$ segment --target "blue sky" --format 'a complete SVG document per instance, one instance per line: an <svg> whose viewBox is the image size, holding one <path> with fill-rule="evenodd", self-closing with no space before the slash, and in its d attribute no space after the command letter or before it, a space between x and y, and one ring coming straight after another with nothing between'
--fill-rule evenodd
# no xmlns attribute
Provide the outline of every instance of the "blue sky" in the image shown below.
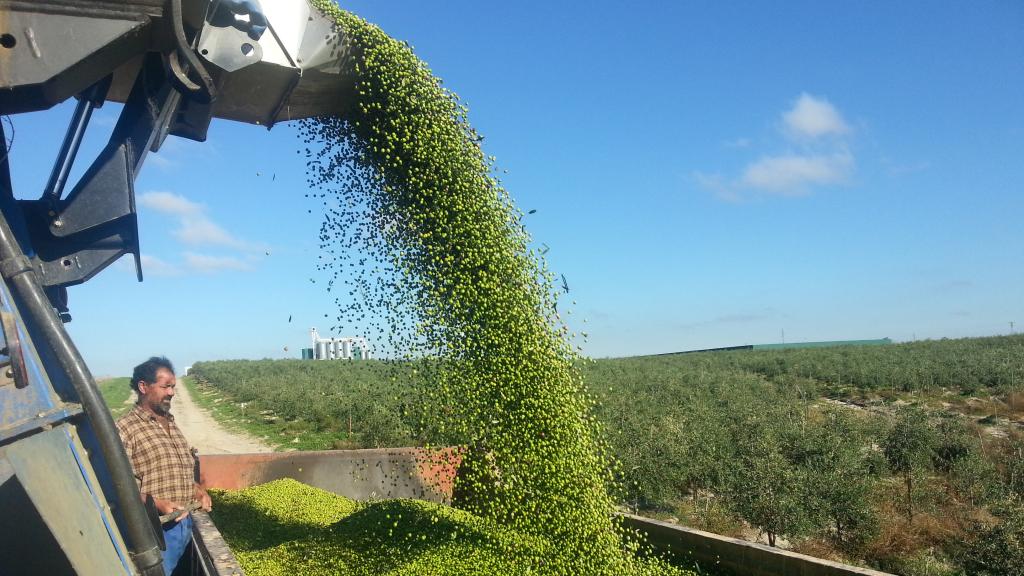
<svg viewBox="0 0 1024 576"><path fill-rule="evenodd" d="M550 266L567 277L575 304L568 322L591 335L582 348L596 358L753 343L818 340L890 337L896 340L989 335L1024 329L1024 246L1020 234L1024 212L1024 4L1013 0L979 2L651 2L501 3L346 2L342 5L415 46L417 53L468 105L487 152L497 156L506 186L527 217L535 242L547 244ZM96 375L122 375L151 353L166 354L181 367L202 359L292 357L307 343L310 326L329 334L336 307L316 266L320 207L307 197L298 140L291 125L265 129L219 120L204 144L170 138L159 155L148 160L137 182L146 282L136 283L126 259L70 293L73 335ZM45 181L72 108L64 105L44 113L15 116L14 178L17 195L35 198ZM105 139L119 107L110 103L98 112L83 159Z"/></svg>

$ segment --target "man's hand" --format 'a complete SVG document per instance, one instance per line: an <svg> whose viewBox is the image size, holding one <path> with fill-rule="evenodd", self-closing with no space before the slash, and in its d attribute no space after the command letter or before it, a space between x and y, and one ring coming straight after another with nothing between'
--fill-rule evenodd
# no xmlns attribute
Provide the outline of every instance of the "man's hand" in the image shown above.
<svg viewBox="0 0 1024 576"><path fill-rule="evenodd" d="M169 514L181 512L174 520L176 522L180 522L188 515L183 505L168 500L154 498L154 503L161 517Z"/></svg>
<svg viewBox="0 0 1024 576"><path fill-rule="evenodd" d="M194 498L193 496L194 501L198 503L203 511L208 512L212 511L212 501L206 490L200 484L196 483L195 485Z"/></svg>

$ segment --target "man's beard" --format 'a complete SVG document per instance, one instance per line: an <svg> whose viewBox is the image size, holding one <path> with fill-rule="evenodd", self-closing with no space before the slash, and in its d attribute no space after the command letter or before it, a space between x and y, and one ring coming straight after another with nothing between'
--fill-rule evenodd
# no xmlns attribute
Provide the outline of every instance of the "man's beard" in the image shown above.
<svg viewBox="0 0 1024 576"><path fill-rule="evenodd" d="M170 412L171 404L171 400L167 399L169 400L164 400L154 406L154 410L161 415L168 415Z"/></svg>

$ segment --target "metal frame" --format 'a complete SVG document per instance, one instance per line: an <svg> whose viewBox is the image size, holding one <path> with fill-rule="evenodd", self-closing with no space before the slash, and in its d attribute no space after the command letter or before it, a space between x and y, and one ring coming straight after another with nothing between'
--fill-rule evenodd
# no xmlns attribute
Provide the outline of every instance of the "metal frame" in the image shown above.
<svg viewBox="0 0 1024 576"><path fill-rule="evenodd" d="M20 205L14 198L10 177L5 134L0 123L0 274L4 279L0 302L7 312L16 314L18 334L30 377L28 386L21 388L6 386L0 389L0 404L3 408L0 424L0 448L16 451L34 437L62 424L73 422L84 412L89 424L81 429L85 444L96 448L92 454L79 443L71 447L76 467L63 465L57 469L65 478L85 475L95 480L92 470L108 472L108 487L103 499L93 498L97 502L119 502L120 527L128 546L124 554L132 559L139 573L145 576L163 575L161 558L154 534L141 503L139 490L110 414L84 361L65 330L26 251L31 249L31 234ZM109 512L101 509L95 518L109 518ZM105 492L98 486L89 490L94 496ZM64 532L52 531L59 539ZM41 504L33 497L37 510ZM119 555L123 551L115 545Z"/></svg>
<svg viewBox="0 0 1024 576"><path fill-rule="evenodd" d="M135 259L138 279L142 281L134 190L134 182L148 152L155 150L173 125L173 120L182 102L182 96L167 83L163 62L159 54L149 53L141 68L133 89L107 145L66 198L61 200L61 175L69 170L77 150L76 143L88 122L88 113L105 90L102 86L90 88L81 98L56 163L50 185L39 200L19 201L27 226L31 245L35 251L33 262L44 287L49 289L66 287L84 282L125 254L131 253ZM51 290L51 301L62 312L67 313L66 303Z"/></svg>
<svg viewBox="0 0 1024 576"><path fill-rule="evenodd" d="M76 536L51 522L57 513L43 497L43 478L75 484L85 477L86 491L69 497L78 513L98 519L110 530L112 515L118 528L110 536L128 572L152 576L162 574L160 553L127 458L93 378L62 324L68 321L67 287L85 282L126 253L134 255L138 279L142 280L134 189L134 181L149 151L157 151L168 134L203 141L212 116L271 126L275 121L343 113L353 89L351 49L332 22L303 1L262 0L269 32L252 45L239 34L237 20L209 24L211 0L0 0L0 62L0 115L45 110L77 94L79 100L47 185L39 200L15 200L2 124L0 128L0 305L7 350L0 352L0 370L12 370L9 378L0 373L0 486L36 474L28 495L44 517L61 547ZM65 197L64 190L93 110L108 100L126 103L108 144ZM53 457L54 468L39 476L45 465L11 464L3 455L23 451L60 429L68 434L71 457ZM197 46L207 29L206 58ZM19 349L24 356L23 369L16 369ZM241 58L231 50L253 48ZM112 562L100 570L117 572Z"/></svg>

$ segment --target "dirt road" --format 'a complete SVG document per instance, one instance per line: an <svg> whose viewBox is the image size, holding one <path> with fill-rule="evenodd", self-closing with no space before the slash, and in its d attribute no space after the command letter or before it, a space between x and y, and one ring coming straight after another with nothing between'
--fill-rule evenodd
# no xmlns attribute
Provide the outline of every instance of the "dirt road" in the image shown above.
<svg viewBox="0 0 1024 576"><path fill-rule="evenodd" d="M226 430L207 413L198 407L193 401L188 390L179 380L171 410L176 422L189 442L202 454L269 452L273 449L257 439Z"/></svg>

